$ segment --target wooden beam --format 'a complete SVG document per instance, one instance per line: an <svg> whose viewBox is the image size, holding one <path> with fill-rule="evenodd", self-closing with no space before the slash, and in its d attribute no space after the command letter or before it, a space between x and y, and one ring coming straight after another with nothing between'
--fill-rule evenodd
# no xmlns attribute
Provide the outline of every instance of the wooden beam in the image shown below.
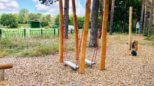
<svg viewBox="0 0 154 86"><path fill-rule="evenodd" d="M91 0L86 0L86 10L84 22L83 33L82 42L81 46L81 50L80 59L81 57L80 62L79 73L81 74L85 73L85 64L86 50L87 43L88 33L89 26L90 14Z"/></svg>
<svg viewBox="0 0 154 86"><path fill-rule="evenodd" d="M78 21L76 13L76 5L75 0L72 0L73 14L73 19L75 31L75 59L78 60L79 60L79 43L78 38L79 40L78 35Z"/></svg>
<svg viewBox="0 0 154 86"><path fill-rule="evenodd" d="M13 67L13 64L0 64L0 70L3 69L9 69Z"/></svg>
<svg viewBox="0 0 154 86"><path fill-rule="evenodd" d="M105 68L106 52L107 40L107 33L108 23L109 9L109 0L101 0L104 1L104 12L102 26L102 37L101 41L102 39L101 43L102 41L101 50L101 57L100 66L100 70L104 70Z"/></svg>
<svg viewBox="0 0 154 86"><path fill-rule="evenodd" d="M60 16L59 19L59 26L60 24L59 28L60 32L59 40L60 38L59 43L59 62L62 63L63 63L63 49L64 51L63 46L63 31L64 33L63 24L63 0L59 0Z"/></svg>
<svg viewBox="0 0 154 86"><path fill-rule="evenodd" d="M133 7L130 7L129 10L129 50L133 49L132 48L132 13Z"/></svg>

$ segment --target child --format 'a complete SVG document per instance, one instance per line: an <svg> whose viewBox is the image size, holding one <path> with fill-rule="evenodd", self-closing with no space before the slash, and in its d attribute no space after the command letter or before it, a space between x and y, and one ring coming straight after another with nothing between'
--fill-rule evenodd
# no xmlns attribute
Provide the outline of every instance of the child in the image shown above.
<svg viewBox="0 0 154 86"><path fill-rule="evenodd" d="M134 42L132 44L132 51L131 52L132 56L137 56L138 46L138 41L134 40Z"/></svg>

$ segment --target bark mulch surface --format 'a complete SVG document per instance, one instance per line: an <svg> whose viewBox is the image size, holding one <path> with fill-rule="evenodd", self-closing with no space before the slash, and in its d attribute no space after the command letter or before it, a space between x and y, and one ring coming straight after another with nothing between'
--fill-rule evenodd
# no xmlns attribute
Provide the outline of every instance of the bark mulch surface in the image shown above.
<svg viewBox="0 0 154 86"><path fill-rule="evenodd" d="M41 57L26 57L28 58L22 57L16 57L12 56L0 59L0 64L7 63L13 63L14 67L12 69L8 70L5 71L5 81L0 82L0 86L154 86L154 46L150 44L151 42L144 40L143 41L143 37L134 36L136 37L133 37L139 40L139 47L138 56L136 57L132 57L129 53L128 49L127 36L120 36L116 35L118 36L109 36L108 42L107 53L106 66L106 70L102 71L99 70L100 57L98 55L96 60L97 64L92 67L86 67L85 74L79 74L78 71L74 71L68 67L66 67L62 64L58 64L58 53L57 55L53 55ZM88 48L87 53L87 58L91 59L92 54L93 50ZM68 59L74 60L73 59L74 53L69 53L67 55ZM100 54L99 50L98 54Z"/></svg>

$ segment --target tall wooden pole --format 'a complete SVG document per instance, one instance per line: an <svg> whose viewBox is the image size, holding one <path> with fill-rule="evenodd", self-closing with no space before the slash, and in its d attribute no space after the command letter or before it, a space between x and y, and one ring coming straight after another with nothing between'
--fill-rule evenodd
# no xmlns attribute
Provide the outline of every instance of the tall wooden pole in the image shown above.
<svg viewBox="0 0 154 86"><path fill-rule="evenodd" d="M80 58L80 64L79 73L81 74L85 73L85 64L86 50L87 43L88 33L89 26L90 14L91 0L86 0L86 10L84 22L83 33L82 41L81 48L81 52L80 56L81 60Z"/></svg>
<svg viewBox="0 0 154 86"><path fill-rule="evenodd" d="M133 7L130 7L129 10L129 48L131 51L132 45L132 13Z"/></svg>
<svg viewBox="0 0 154 86"><path fill-rule="evenodd" d="M102 37L101 41L102 39L101 43L102 41L101 52L101 57L100 66L100 70L104 70L105 68L106 52L107 40L107 33L108 23L109 9L109 0L101 0L104 1L104 12L102 26Z"/></svg>
<svg viewBox="0 0 154 86"><path fill-rule="evenodd" d="M79 48L78 35L78 21L76 13L76 7L75 0L72 0L73 14L73 19L75 31L75 57L77 61L79 58Z"/></svg>
<svg viewBox="0 0 154 86"><path fill-rule="evenodd" d="M60 26L59 27L60 33L59 40L60 38L59 45L59 62L62 63L63 63L63 31L64 33L63 26L63 0L59 0L59 5L60 11L59 9L60 13L60 15L59 22Z"/></svg>

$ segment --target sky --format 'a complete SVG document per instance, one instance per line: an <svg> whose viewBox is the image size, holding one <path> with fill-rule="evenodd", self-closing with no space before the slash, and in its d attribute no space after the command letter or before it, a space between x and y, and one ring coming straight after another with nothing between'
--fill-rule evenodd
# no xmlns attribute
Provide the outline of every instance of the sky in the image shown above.
<svg viewBox="0 0 154 86"><path fill-rule="evenodd" d="M0 14L5 13L17 13L22 9L26 9L30 11L28 12L36 13L49 14L53 16L58 15L59 13L58 2L57 2L50 6L47 6L40 4L39 0L0 0ZM85 1L87 0L76 0L76 4L77 14L79 16L84 16L85 10ZM70 5L69 14L72 14L72 6L71 1L73 0L70 0Z"/></svg>

